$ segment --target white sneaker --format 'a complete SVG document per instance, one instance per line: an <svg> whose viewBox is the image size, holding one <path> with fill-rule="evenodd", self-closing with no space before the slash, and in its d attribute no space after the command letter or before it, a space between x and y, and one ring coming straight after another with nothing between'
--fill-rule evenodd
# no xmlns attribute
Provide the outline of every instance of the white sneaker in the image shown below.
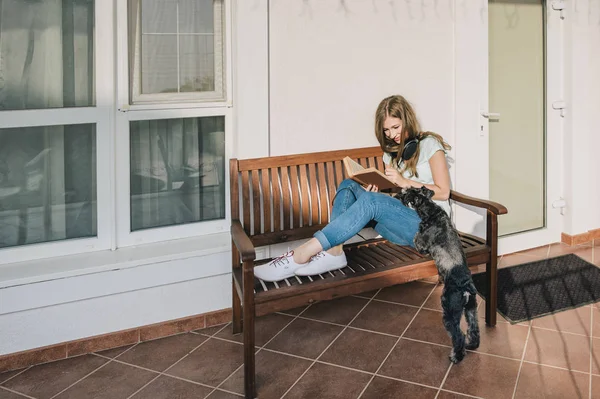
<svg viewBox="0 0 600 399"><path fill-rule="evenodd" d="M312 257L308 264L306 266L298 268L295 272L296 275L301 276L309 276L316 275L343 268L347 265L347 261L345 253L337 256L328 253L324 251L322 251Z"/></svg>
<svg viewBox="0 0 600 399"><path fill-rule="evenodd" d="M264 281L271 282L279 281L293 276L296 269L306 266L309 263L300 264L296 263L293 258L294 251L292 250L266 264L258 266L254 268L254 275L258 278Z"/></svg>

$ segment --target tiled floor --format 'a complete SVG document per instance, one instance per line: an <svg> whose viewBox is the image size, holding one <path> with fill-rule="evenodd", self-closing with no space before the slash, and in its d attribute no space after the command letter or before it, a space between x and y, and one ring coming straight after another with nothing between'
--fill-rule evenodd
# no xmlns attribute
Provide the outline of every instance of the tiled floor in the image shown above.
<svg viewBox="0 0 600 399"><path fill-rule="evenodd" d="M460 365L451 365L448 360L449 340L442 326L439 302L440 289L434 283L422 281L399 286L366 295L344 298L259 318L257 322L257 380L260 398L438 398L442 399L474 397L495 398L600 398L600 305L586 306L517 325L507 324L500 315L496 328L486 328L481 310L482 345L478 350L469 353ZM242 396L243 386L241 336L231 336L230 326L224 325L52 363L0 375L0 399L51 399L125 398L146 399L236 398ZM595 247L591 245L572 248L559 244L503 257L499 266L505 267L570 251L600 266L600 242Z"/></svg>

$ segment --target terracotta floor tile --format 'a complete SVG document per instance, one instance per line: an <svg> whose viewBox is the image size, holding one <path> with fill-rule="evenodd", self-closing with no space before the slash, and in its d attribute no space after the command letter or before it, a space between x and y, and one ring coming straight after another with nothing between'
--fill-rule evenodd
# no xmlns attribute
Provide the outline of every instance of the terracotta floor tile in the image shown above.
<svg viewBox="0 0 600 399"><path fill-rule="evenodd" d="M372 372L376 371L396 342L398 338L385 335L348 328L342 334L327 350L319 360L330 363L360 370Z"/></svg>
<svg viewBox="0 0 600 399"><path fill-rule="evenodd" d="M575 333L589 336L591 332L590 324L591 322L591 307L586 306L567 310L537 318L532 320L532 327L542 327L558 331ZM600 317L600 312L598 314Z"/></svg>
<svg viewBox="0 0 600 399"><path fill-rule="evenodd" d="M277 314L269 314L269 315L258 317L255 321L255 346L263 346L289 323L293 320L292 316ZM242 343L243 341L243 333L232 335L232 328L230 324L219 332L214 336Z"/></svg>
<svg viewBox="0 0 600 399"><path fill-rule="evenodd" d="M485 300L479 296L478 295L477 300L479 304L478 311L478 317L481 321L481 323L485 323L485 317L486 311L485 304ZM506 319L500 313L496 312L496 317L497 323L507 323L511 323ZM531 321L526 321L518 323L517 322L518 325L529 326L530 322Z"/></svg>
<svg viewBox="0 0 600 399"><path fill-rule="evenodd" d="M587 261L592 261L591 257L593 252L591 244L584 244L576 246L569 246L565 244L561 243L551 244L548 257L554 257L558 256L572 253L581 257Z"/></svg>
<svg viewBox="0 0 600 399"><path fill-rule="evenodd" d="M302 315L303 317L345 325L349 323L368 302L368 299L350 296L333 300L325 301L311 305Z"/></svg>
<svg viewBox="0 0 600 399"><path fill-rule="evenodd" d="M600 399L600 376L598 376L592 375L591 388L591 399Z"/></svg>
<svg viewBox="0 0 600 399"><path fill-rule="evenodd" d="M280 398L308 368L312 363L306 360L265 350L262 350L256 354L256 380L258 397L262 399L275 398ZM244 374L243 369L240 369L224 382L220 388L241 394L244 394Z"/></svg>
<svg viewBox="0 0 600 399"><path fill-rule="evenodd" d="M432 386L439 387L451 363L448 357L451 348L436 345L401 339L383 365L378 374L427 385Z"/></svg>
<svg viewBox="0 0 600 399"><path fill-rule="evenodd" d="M597 338L600 338L600 301L599 303L595 303L593 307L592 305L593 312L592 329L592 335Z"/></svg>
<svg viewBox="0 0 600 399"><path fill-rule="evenodd" d="M546 258L548 254L550 246L551 245L544 245L542 246L525 250L516 252L513 254L526 255L541 258Z"/></svg>
<svg viewBox="0 0 600 399"><path fill-rule="evenodd" d="M590 376L586 374L539 365L527 363L523 363L517 385L515 399L575 398L588 398Z"/></svg>
<svg viewBox="0 0 600 399"><path fill-rule="evenodd" d="M443 285L437 285L431 295L423 305L424 308L442 311L441 302L441 296L443 289Z"/></svg>
<svg viewBox="0 0 600 399"><path fill-rule="evenodd" d="M372 379L370 375L333 366L316 363L309 370L291 390L285 397L286 399L303 398L309 399L320 398L340 399L357 398L367 384Z"/></svg>
<svg viewBox="0 0 600 399"><path fill-rule="evenodd" d="M442 313L430 310L421 309L406 332L404 336L412 339L451 346L451 340L446 331L443 325L442 318Z"/></svg>
<svg viewBox="0 0 600 399"><path fill-rule="evenodd" d="M127 363L139 366L161 372L165 370L208 339L207 337L195 334L186 333L154 340L143 342L121 355L117 360Z"/></svg>
<svg viewBox="0 0 600 399"><path fill-rule="evenodd" d="M23 371L23 369L19 370L16 370L0 373L0 384L1 384Z"/></svg>
<svg viewBox="0 0 600 399"><path fill-rule="evenodd" d="M216 386L222 382L232 374L239 366L243 364L243 345L236 343L219 340L211 338L209 340L166 372L168 374L204 384L212 386Z"/></svg>
<svg viewBox="0 0 600 399"><path fill-rule="evenodd" d="M480 322L480 347L474 351L481 353L485 353L507 357L517 359L521 359L525 345L529 327L518 325L513 325L506 323L498 323L493 327L486 326L484 322Z"/></svg>
<svg viewBox="0 0 600 399"><path fill-rule="evenodd" d="M470 398L469 396L461 395L456 393L445 391L442 390L437 397L437 399L465 399Z"/></svg>
<svg viewBox="0 0 600 399"><path fill-rule="evenodd" d="M402 284L382 289L375 297L375 299L416 306L421 306L431 292L436 287L429 283L414 281L406 284Z"/></svg>
<svg viewBox="0 0 600 399"><path fill-rule="evenodd" d="M278 313L283 313L289 315L296 316L303 312L308 306L301 306L303 307L299 307L287 310L281 311Z"/></svg>
<svg viewBox="0 0 600 399"><path fill-rule="evenodd" d="M376 376L371 382L362 396L361 399L394 399L402 397L402 398L419 399L431 399L436 398L437 390L409 383Z"/></svg>
<svg viewBox="0 0 600 399"><path fill-rule="evenodd" d="M501 257L498 263L498 268L502 268L514 266L527 263L538 261L546 258L546 255L542 256L538 255L539 256L526 255L518 253L513 254L508 254Z"/></svg>
<svg viewBox="0 0 600 399"><path fill-rule="evenodd" d="M400 336L408 325L418 310L417 308L405 306L404 305L373 301L364 309L361 313L350 325L354 327Z"/></svg>
<svg viewBox="0 0 600 399"><path fill-rule="evenodd" d="M109 360L93 355L84 355L44 364L32 367L26 371L3 384L5 387L18 392L41 399L45 399L50 398L69 386L82 378L107 362Z"/></svg>
<svg viewBox="0 0 600 399"><path fill-rule="evenodd" d="M212 392L213 388L203 386L174 378L162 375L141 390L132 397L132 399L171 399L175 398L180 399L192 399L203 398Z"/></svg>
<svg viewBox="0 0 600 399"><path fill-rule="evenodd" d="M486 355L474 353L468 353L464 360L457 365L452 365L448 376L444 384L443 388L456 392L493 399L498 399L511 398L512 396L518 373L520 362L516 360L512 360Z"/></svg>
<svg viewBox="0 0 600 399"><path fill-rule="evenodd" d="M156 373L144 370L135 367L114 362L110 363L96 371L87 377L56 397L58 399L80 399L84 398L105 399L119 399L128 397L158 375Z"/></svg>
<svg viewBox="0 0 600 399"><path fill-rule="evenodd" d="M282 352L309 358L317 358L344 328L342 327L310 320L301 319L297 319L287 327L265 347Z"/></svg>
<svg viewBox="0 0 600 399"><path fill-rule="evenodd" d="M216 390L211 394L205 399L238 399L243 396L240 396L219 390Z"/></svg>
<svg viewBox="0 0 600 399"><path fill-rule="evenodd" d="M0 399L22 399L27 398L23 396L15 393L13 393L1 387L0 388Z"/></svg>
<svg viewBox="0 0 600 399"><path fill-rule="evenodd" d="M211 336L224 329L229 329L231 332L231 323L225 323L227 324L223 324L209 327L193 331L202 335Z"/></svg>
<svg viewBox="0 0 600 399"><path fill-rule="evenodd" d="M97 354L111 358L116 358L120 356L123 353L134 346L135 345L127 345L120 347L96 352Z"/></svg>
<svg viewBox="0 0 600 399"><path fill-rule="evenodd" d="M525 360L537 363L586 372L589 372L590 352L590 343L588 337L570 334L532 328L528 342L525 355Z"/></svg>
<svg viewBox="0 0 600 399"><path fill-rule="evenodd" d="M592 357L591 361L592 365L591 372L594 374L599 374L600 376L600 338L593 338L592 341L592 350L591 357Z"/></svg>
<svg viewBox="0 0 600 399"><path fill-rule="evenodd" d="M353 295L353 296L358 297L370 299L374 297L379 291L380 290L372 290L374 291L370 291L363 293L361 293Z"/></svg>

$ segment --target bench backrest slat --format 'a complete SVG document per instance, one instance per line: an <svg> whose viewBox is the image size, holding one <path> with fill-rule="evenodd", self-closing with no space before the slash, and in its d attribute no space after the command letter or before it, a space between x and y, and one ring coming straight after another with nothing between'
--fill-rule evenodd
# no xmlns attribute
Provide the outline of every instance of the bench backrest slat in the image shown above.
<svg viewBox="0 0 600 399"><path fill-rule="evenodd" d="M365 148L270 157L240 160L234 158L230 161L232 218L240 221L244 229L254 242L263 245L284 241L291 236L299 239L309 237L317 226L321 226L329 222L331 204L340 183L347 177L343 165L342 160L346 155L357 161L364 167L374 166L383 171L382 152L378 146Z"/></svg>

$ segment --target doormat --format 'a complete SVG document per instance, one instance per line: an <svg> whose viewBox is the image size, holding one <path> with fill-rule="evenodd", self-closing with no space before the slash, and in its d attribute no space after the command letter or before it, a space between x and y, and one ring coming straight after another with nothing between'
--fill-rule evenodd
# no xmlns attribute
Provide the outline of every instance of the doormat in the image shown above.
<svg viewBox="0 0 600 399"><path fill-rule="evenodd" d="M498 269L498 302L497 311L506 319L513 324L593 303L600 299L600 268L573 254L560 256L527 263L512 267ZM485 272L473 274L473 281L479 293L483 298L487 298L487 285Z"/></svg>

